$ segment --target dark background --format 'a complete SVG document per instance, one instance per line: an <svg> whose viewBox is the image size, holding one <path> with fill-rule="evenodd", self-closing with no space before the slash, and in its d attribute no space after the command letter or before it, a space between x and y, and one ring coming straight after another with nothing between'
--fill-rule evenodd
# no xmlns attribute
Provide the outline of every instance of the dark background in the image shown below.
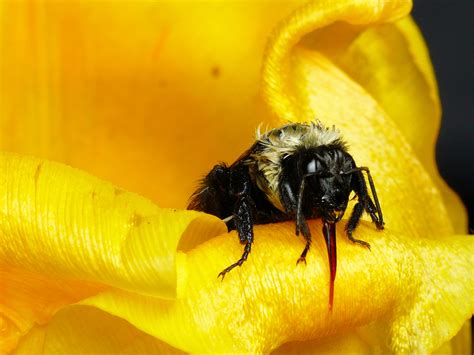
<svg viewBox="0 0 474 355"><path fill-rule="evenodd" d="M413 16L424 36L428 46L438 82L442 105L443 113L441 128L436 150L438 165L441 174L448 183L460 196L469 212L469 230L474 231L474 111L473 95L474 35L473 29L474 19L474 0L414 0Z"/></svg>

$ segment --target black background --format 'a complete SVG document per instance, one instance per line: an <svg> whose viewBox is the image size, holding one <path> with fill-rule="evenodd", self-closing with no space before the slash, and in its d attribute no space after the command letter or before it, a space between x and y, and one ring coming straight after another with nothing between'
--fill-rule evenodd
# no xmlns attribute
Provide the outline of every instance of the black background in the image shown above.
<svg viewBox="0 0 474 355"><path fill-rule="evenodd" d="M473 82L473 65L474 35L473 31L474 17L474 1L448 0L414 0L413 16L424 36L428 46L438 82L443 112L442 124L437 146L437 156L438 166L441 174L448 183L460 196L469 212L469 227L472 232L474 228L474 107L472 95L474 91Z"/></svg>

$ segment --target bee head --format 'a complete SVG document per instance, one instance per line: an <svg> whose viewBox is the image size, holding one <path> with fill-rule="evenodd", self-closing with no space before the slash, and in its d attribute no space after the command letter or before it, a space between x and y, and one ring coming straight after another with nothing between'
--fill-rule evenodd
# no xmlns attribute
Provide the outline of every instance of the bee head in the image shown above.
<svg viewBox="0 0 474 355"><path fill-rule="evenodd" d="M331 147L323 146L311 151L304 152L298 158L298 164L299 185L297 190L301 196L303 208L307 214L313 215L317 214L324 218L327 222L336 222L340 220L344 214L347 206L351 190L352 176L346 172L353 168L355 164L351 156L346 152L336 147Z"/></svg>

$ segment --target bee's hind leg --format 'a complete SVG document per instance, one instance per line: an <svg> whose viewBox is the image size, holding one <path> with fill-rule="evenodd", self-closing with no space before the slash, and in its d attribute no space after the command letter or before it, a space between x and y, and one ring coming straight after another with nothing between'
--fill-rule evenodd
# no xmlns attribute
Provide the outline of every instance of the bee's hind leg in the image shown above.
<svg viewBox="0 0 474 355"><path fill-rule="evenodd" d="M255 204L249 193L250 193L250 179L246 170L245 167L238 166L232 171L231 182L231 193L235 196L237 200L234 207L233 218L233 222L241 243L245 245L243 254L239 260L219 273L218 277L222 277L222 281L226 274L237 266L241 266L247 259L251 251L251 246L253 242L254 238L253 228L255 211Z"/></svg>

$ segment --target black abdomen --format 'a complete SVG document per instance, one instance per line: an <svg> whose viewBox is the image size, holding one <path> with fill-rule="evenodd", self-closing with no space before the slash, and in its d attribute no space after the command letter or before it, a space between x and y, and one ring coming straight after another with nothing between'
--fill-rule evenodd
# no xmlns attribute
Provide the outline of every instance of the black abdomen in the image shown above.
<svg viewBox="0 0 474 355"><path fill-rule="evenodd" d="M264 193L257 187L249 175L248 167L238 166L233 165L229 167L222 163L215 166L202 180L200 186L192 196L189 204L188 209L200 211L217 216L222 219L226 219L234 215L234 210L238 197L234 192L233 185L238 185L245 182L249 187L249 193L254 205L252 209L253 221L254 224L263 224L287 220L292 218L274 207L268 200ZM232 219L225 221L229 230L236 229ZM236 173L236 169L240 170Z"/></svg>

